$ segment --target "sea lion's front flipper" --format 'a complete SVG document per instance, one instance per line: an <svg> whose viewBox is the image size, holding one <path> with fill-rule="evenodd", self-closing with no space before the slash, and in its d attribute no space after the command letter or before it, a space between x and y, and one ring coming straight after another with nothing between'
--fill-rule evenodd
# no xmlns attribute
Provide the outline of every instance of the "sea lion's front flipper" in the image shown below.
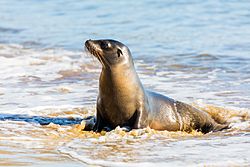
<svg viewBox="0 0 250 167"><path fill-rule="evenodd" d="M95 126L94 124L93 131L98 132L102 132L100 131L104 130L104 127L108 127L106 123L101 116L99 112L99 110L97 107L97 112Z"/></svg>
<svg viewBox="0 0 250 167"><path fill-rule="evenodd" d="M134 126L133 128L138 129L146 128L147 127L149 123L148 122L148 113L146 112L144 107L139 107L141 108L137 109L134 115L135 119L136 117L135 121Z"/></svg>
<svg viewBox="0 0 250 167"><path fill-rule="evenodd" d="M83 119L81 123L82 124L84 124L84 128L82 130L86 131L90 131L93 130L94 126L96 122L96 120L95 116L90 116L88 117Z"/></svg>

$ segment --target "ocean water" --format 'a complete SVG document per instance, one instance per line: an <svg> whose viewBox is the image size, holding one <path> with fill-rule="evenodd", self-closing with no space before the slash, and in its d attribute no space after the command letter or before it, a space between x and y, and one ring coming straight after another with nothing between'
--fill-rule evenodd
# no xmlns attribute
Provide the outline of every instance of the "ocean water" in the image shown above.
<svg viewBox="0 0 250 167"><path fill-rule="evenodd" d="M199 0L181 1L103 1L99 0L87 1L77 0L73 1L61 0L56 1L16 0L0 0L0 7L0 148L0 166L132 166L237 166L250 166L250 160L250 21L250 1L222 0L203 1ZM100 64L85 52L83 44L88 39L104 39L106 38L120 40L129 47L132 53L137 71L145 88L156 91L173 98L193 105L211 114L215 119L229 122L231 128L222 132L210 133L205 135L195 131L191 133L179 132L157 131L150 129L133 130L127 133L118 128L110 132L95 133L82 131L84 124L80 121L88 116L95 114L95 105L98 92L98 79L101 69Z"/></svg>

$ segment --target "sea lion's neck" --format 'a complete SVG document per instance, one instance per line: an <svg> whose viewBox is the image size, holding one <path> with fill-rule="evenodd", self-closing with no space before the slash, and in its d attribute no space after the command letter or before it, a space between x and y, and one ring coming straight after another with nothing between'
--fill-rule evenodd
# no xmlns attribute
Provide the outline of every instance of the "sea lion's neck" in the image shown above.
<svg viewBox="0 0 250 167"><path fill-rule="evenodd" d="M121 66L109 68L103 68L101 73L99 82L100 86L100 91L103 92L110 93L114 91L124 94L130 94L129 92L133 92L132 94L135 94L135 92L142 91L143 91L142 85L139 78L133 65L129 66Z"/></svg>

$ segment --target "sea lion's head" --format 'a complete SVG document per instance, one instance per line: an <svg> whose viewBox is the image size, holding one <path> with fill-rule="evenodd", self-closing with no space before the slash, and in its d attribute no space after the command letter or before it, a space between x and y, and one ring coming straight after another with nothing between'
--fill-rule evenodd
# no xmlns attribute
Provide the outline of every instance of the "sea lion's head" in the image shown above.
<svg viewBox="0 0 250 167"><path fill-rule="evenodd" d="M97 58L103 66L104 67L111 67L109 68L119 65L124 65L129 64L133 61L132 60L131 54L127 46L118 41L112 40L105 39L107 40L88 40L85 42L85 46L89 52Z"/></svg>

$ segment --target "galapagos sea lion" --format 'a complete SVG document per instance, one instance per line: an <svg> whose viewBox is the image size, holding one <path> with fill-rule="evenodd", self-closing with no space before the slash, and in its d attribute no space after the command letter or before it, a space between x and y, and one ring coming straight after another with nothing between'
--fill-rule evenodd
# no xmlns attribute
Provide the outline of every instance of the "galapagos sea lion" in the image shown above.
<svg viewBox="0 0 250 167"><path fill-rule="evenodd" d="M99 80L99 95L98 95L96 108L97 110L95 123L92 130L99 132L102 130L111 130L119 126L128 131L132 129L144 128L149 127L157 130L180 131L185 131L189 132L192 130L196 130L205 133L224 129L228 126L216 123L208 113L197 109L185 103L178 101L155 92L149 91L144 88L135 69L131 53L127 46L118 41L112 40L87 40L84 45L92 55L97 58L102 65L102 69Z"/></svg>

